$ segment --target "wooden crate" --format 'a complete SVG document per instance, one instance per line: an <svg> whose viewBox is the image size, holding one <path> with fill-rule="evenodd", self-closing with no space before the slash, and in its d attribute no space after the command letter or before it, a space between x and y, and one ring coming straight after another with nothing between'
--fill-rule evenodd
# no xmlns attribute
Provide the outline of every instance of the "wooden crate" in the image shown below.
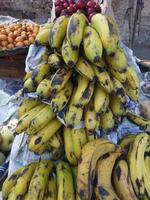
<svg viewBox="0 0 150 200"><path fill-rule="evenodd" d="M25 73L25 60L27 55L28 49L29 48L26 48L22 49L18 49L10 51L0 52L0 79L22 79L24 77Z"/></svg>

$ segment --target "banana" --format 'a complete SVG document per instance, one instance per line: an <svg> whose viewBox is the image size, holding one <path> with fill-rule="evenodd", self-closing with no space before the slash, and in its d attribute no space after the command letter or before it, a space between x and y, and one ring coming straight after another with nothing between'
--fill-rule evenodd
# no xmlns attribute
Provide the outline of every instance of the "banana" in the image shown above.
<svg viewBox="0 0 150 200"><path fill-rule="evenodd" d="M63 64L62 58L57 54L55 53L54 53L50 54L50 56L48 58L48 64L51 66L49 67L56 68L60 68Z"/></svg>
<svg viewBox="0 0 150 200"><path fill-rule="evenodd" d="M35 151L41 147L41 145L49 141L50 139L62 125L62 124L55 118L49 122L44 128L39 131L38 130L38 134L31 137L31 139L28 145L29 150L34 151Z"/></svg>
<svg viewBox="0 0 150 200"><path fill-rule="evenodd" d="M113 83L113 87L112 94L116 95L121 101L123 103L127 102L126 101L126 99L125 92L123 86L120 81L119 81L115 78L114 77L112 78L111 79Z"/></svg>
<svg viewBox="0 0 150 200"><path fill-rule="evenodd" d="M143 127L145 129L149 129L150 127L150 120L146 119L145 119L142 117L135 114L131 112L127 112L127 116L130 121L131 119L131 121L139 126Z"/></svg>
<svg viewBox="0 0 150 200"><path fill-rule="evenodd" d="M47 125L55 116L55 115L52 111L51 106L47 105L36 115L34 116L36 117L33 117L29 124L29 126L27 130L27 133L30 135L32 135L36 133Z"/></svg>
<svg viewBox="0 0 150 200"><path fill-rule="evenodd" d="M35 85L39 85L39 84L49 72L50 71L50 67L49 64L45 63L42 63L40 64L36 67L32 73L32 78L33 82Z"/></svg>
<svg viewBox="0 0 150 200"><path fill-rule="evenodd" d="M29 126L30 122L35 116L37 114L45 107L45 104L41 104L37 105L37 106L33 108L22 116L19 120L15 131L16 131L16 134L18 134L26 130Z"/></svg>
<svg viewBox="0 0 150 200"><path fill-rule="evenodd" d="M63 157L65 153L64 150L65 149L61 146L58 148L52 148L50 152L51 156L51 160L55 161L59 161L57 160L61 159L61 157Z"/></svg>
<svg viewBox="0 0 150 200"><path fill-rule="evenodd" d="M82 129L74 129L70 130L70 133L72 136L73 145L74 153L78 160L80 158L81 154L81 150L87 142L87 136L84 128L80 128Z"/></svg>
<svg viewBox="0 0 150 200"><path fill-rule="evenodd" d="M114 55L108 56L105 57L107 64L108 62L109 67L114 69L120 72L121 71L127 68L128 66L128 61L126 56L122 48L118 47Z"/></svg>
<svg viewBox="0 0 150 200"><path fill-rule="evenodd" d="M62 47L62 55L63 59L66 64L67 65L72 68L73 67L75 67L79 57L79 51L77 50L73 50L70 44L67 39L67 37L66 37L63 42Z"/></svg>
<svg viewBox="0 0 150 200"><path fill-rule="evenodd" d="M72 98L72 104L78 107L82 107L82 108L88 104L93 94L94 90L94 84L89 81L89 79L85 78L82 76L78 75L77 79L77 83L78 85L76 89L75 88L74 96Z"/></svg>
<svg viewBox="0 0 150 200"><path fill-rule="evenodd" d="M10 193L11 189L15 186L17 179L17 178L22 171L22 168L17 169L14 173L13 171L12 175L6 178L2 186L2 196L3 200L6 200L8 196Z"/></svg>
<svg viewBox="0 0 150 200"><path fill-rule="evenodd" d="M93 99L94 103L94 108L97 115L98 116L99 116L103 113L105 113L108 107L109 103L110 99L109 101L109 96L106 92L102 87L99 87L97 86L94 92L94 101Z"/></svg>
<svg viewBox="0 0 150 200"><path fill-rule="evenodd" d="M8 200L12 200L16 199L16 197L14 191L14 187L12 187L12 189L7 199Z"/></svg>
<svg viewBox="0 0 150 200"><path fill-rule="evenodd" d="M139 89L138 88L134 90L132 89L130 85L129 86L127 81L126 83L123 83L124 89L126 94L129 96L132 101L138 101L139 95Z"/></svg>
<svg viewBox="0 0 150 200"><path fill-rule="evenodd" d="M55 178L53 174L49 174L48 180L45 193L44 192L44 196L43 200L57 200L57 187Z"/></svg>
<svg viewBox="0 0 150 200"><path fill-rule="evenodd" d="M84 120L85 128L87 129L88 133L93 132L96 130L98 130L99 126L99 120L100 120L98 116L97 118L97 114L95 110L94 105L93 99L91 99L91 100L87 106L85 107L84 112Z"/></svg>
<svg viewBox="0 0 150 200"><path fill-rule="evenodd" d="M73 71L71 70L73 69L62 68L58 69L52 78L51 83L51 88L50 86L51 92L52 97L62 89L63 89L66 83L67 83L71 76Z"/></svg>
<svg viewBox="0 0 150 200"><path fill-rule="evenodd" d="M136 72L133 68L134 67L130 66L127 68L127 81L133 90L135 90L139 88L140 83L139 78Z"/></svg>
<svg viewBox="0 0 150 200"><path fill-rule="evenodd" d="M1 166L4 162L6 158L4 153L2 152L0 152L0 164Z"/></svg>
<svg viewBox="0 0 150 200"><path fill-rule="evenodd" d="M146 197L148 198L144 198L147 199L150 197L148 197L147 196L149 196L149 192L150 190L147 190L146 188L147 182L149 187L150 174L149 176L150 164L150 146L147 146L146 149L144 156L145 161L144 159L145 163L144 162L145 166L144 166L146 173L146 177L144 177L145 186L146 192L145 196L146 194Z"/></svg>
<svg viewBox="0 0 150 200"><path fill-rule="evenodd" d="M84 30L83 43L84 50L85 54L89 61L90 61L98 66L99 66L99 63L102 57L103 49L101 40L96 30L90 26L88 26L90 25L86 26Z"/></svg>
<svg viewBox="0 0 150 200"><path fill-rule="evenodd" d="M105 131L107 131L113 129L115 124L115 120L112 112L109 107L106 112L101 115L101 128Z"/></svg>
<svg viewBox="0 0 150 200"><path fill-rule="evenodd" d="M44 192L45 192L48 180L48 177L51 172L52 172L54 165L52 161L48 160L44 160L40 161L40 162L36 168L34 173L31 179L29 186L27 198L29 200L33 199L34 200L38 200L36 199L42 200L44 196Z"/></svg>
<svg viewBox="0 0 150 200"><path fill-rule="evenodd" d="M25 100L24 98L19 106L18 111L17 110L18 116L19 118L25 114L27 112L36 106L40 104L40 102L38 100L30 98L25 98Z"/></svg>
<svg viewBox="0 0 150 200"><path fill-rule="evenodd" d="M50 36L49 41L50 47L55 50L58 50L60 48L66 34L68 22L69 22L69 17L67 16L61 16L55 20L53 24L53 26L50 32Z"/></svg>
<svg viewBox="0 0 150 200"><path fill-rule="evenodd" d="M77 157L75 155L73 145L73 140L72 135L70 131L72 131L68 128L64 128L64 140L65 154L70 164L71 163L73 165L77 165L78 161Z"/></svg>
<svg viewBox="0 0 150 200"><path fill-rule="evenodd" d="M114 199L119 200L119 199L113 188L111 180L111 178L113 170L116 160L121 154L121 152L114 152L103 156L97 163L96 168L96 179L97 181L95 189L95 195L97 199L111 200Z"/></svg>
<svg viewBox="0 0 150 200"><path fill-rule="evenodd" d="M52 28L53 24L51 21L49 24L47 24L41 28L35 39L35 44L38 45L48 45L49 43L49 38L50 32Z"/></svg>
<svg viewBox="0 0 150 200"><path fill-rule="evenodd" d="M118 71L110 67L106 68L108 69L109 73L119 81L122 83L126 82L127 76L127 69L121 70L123 71Z"/></svg>
<svg viewBox="0 0 150 200"><path fill-rule="evenodd" d="M37 163L32 163L30 164L23 168L23 169L19 175L18 175L16 183L13 189L14 191L14 199L18 199L23 197L27 191L28 189L29 183L33 174L34 174L34 172L37 166Z"/></svg>
<svg viewBox="0 0 150 200"><path fill-rule="evenodd" d="M107 71L98 67L94 65L93 66L93 70L94 68L96 82L105 89L107 93L111 93L113 88L113 85L109 75Z"/></svg>
<svg viewBox="0 0 150 200"><path fill-rule="evenodd" d="M79 57L77 64L76 62L75 70L80 74L86 78L87 78L94 82L95 80L95 74L92 66L85 58L81 57Z"/></svg>
<svg viewBox="0 0 150 200"><path fill-rule="evenodd" d="M116 23L112 18L99 13L95 15L94 15L91 20L91 24L93 28L97 31L100 37L104 48L108 56L109 55L113 55L115 53L118 46L119 38L119 31L118 27Z"/></svg>
<svg viewBox="0 0 150 200"><path fill-rule="evenodd" d="M146 148L146 144L148 139L148 135L144 133L142 133L137 135L133 143L131 143L129 148L128 155L128 162L130 173L132 184L135 192L139 200L141 199L142 200L144 196L145 189L144 184L144 172L143 168L144 158L144 153Z"/></svg>
<svg viewBox="0 0 150 200"><path fill-rule="evenodd" d="M41 98L45 99L49 98L51 94L50 91L50 87L51 81L45 78L45 79L42 80L39 84L36 90L37 93L39 98Z"/></svg>
<svg viewBox="0 0 150 200"><path fill-rule="evenodd" d="M81 122L83 114L83 108L75 106L71 104L68 106L68 108L66 112L65 120L66 126L67 128L71 128L71 129L76 127Z"/></svg>
<svg viewBox="0 0 150 200"><path fill-rule="evenodd" d="M79 160L78 166L77 185L77 193L82 200L90 200L92 196L93 190L94 181L95 177L95 170L98 159L102 157L104 155L108 153L116 151L117 147L118 149L119 147L109 142L108 140L102 138L100 139L99 139L89 142L82 148L80 162Z"/></svg>
<svg viewBox="0 0 150 200"><path fill-rule="evenodd" d="M56 94L51 100L51 104L52 110L53 112L57 113L64 109L64 108L67 104L71 96L73 88L73 85L70 79L66 84L63 89L62 89L57 93Z"/></svg>
<svg viewBox="0 0 150 200"><path fill-rule="evenodd" d="M133 135L128 135L122 138L119 142L119 144L122 148L127 149L128 149L130 144L134 142L136 135L137 134L131 134Z"/></svg>
<svg viewBox="0 0 150 200"><path fill-rule="evenodd" d="M112 95L111 94L110 101L110 107L112 111L115 116L125 116L126 112L126 109L124 103L123 104L121 100L118 96Z"/></svg>
<svg viewBox="0 0 150 200"><path fill-rule="evenodd" d="M23 79L23 83L27 80L32 77L32 71L28 71L28 73L27 71Z"/></svg>
<svg viewBox="0 0 150 200"><path fill-rule="evenodd" d="M33 82L32 78L28 78L24 83L23 88L23 92L30 93L31 92L35 92L36 90L36 88Z"/></svg>
<svg viewBox="0 0 150 200"><path fill-rule="evenodd" d="M75 193L74 189L73 180L71 169L67 162L60 161L57 165L56 167L57 179L58 189L58 193L57 200L75 200Z"/></svg>
<svg viewBox="0 0 150 200"><path fill-rule="evenodd" d="M79 50L80 45L83 38L84 30L84 29L87 24L87 19L84 14L80 13L74 13L70 18L67 28L67 39L68 41L71 45L72 49L77 51L78 50Z"/></svg>
<svg viewBox="0 0 150 200"><path fill-rule="evenodd" d="M118 196L121 200L137 200L137 198L133 189L130 177L128 166L127 162L124 160L119 160L116 165L113 173L113 179L115 190Z"/></svg>
<svg viewBox="0 0 150 200"><path fill-rule="evenodd" d="M57 148L58 148L63 144L62 139L60 135L62 131L61 129L59 130L50 138L49 143L52 147Z"/></svg>

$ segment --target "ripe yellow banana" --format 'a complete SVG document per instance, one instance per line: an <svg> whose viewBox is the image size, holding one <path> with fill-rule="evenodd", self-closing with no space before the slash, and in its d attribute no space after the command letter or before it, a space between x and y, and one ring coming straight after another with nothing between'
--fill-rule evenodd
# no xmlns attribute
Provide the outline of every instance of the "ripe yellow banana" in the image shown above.
<svg viewBox="0 0 150 200"><path fill-rule="evenodd" d="M18 111L18 116L19 118L25 114L27 112L36 106L40 104L40 102L36 99L29 98L25 98L25 100L24 98L19 106Z"/></svg>
<svg viewBox="0 0 150 200"><path fill-rule="evenodd" d="M45 191L43 200L57 200L57 187L55 178L53 174L50 174L48 178L47 186L46 187L46 191Z"/></svg>
<svg viewBox="0 0 150 200"><path fill-rule="evenodd" d="M70 164L75 165L77 165L78 161L77 157L75 155L73 145L73 140L72 135L70 131L72 131L68 128L64 128L64 140L65 154Z"/></svg>
<svg viewBox="0 0 150 200"><path fill-rule="evenodd" d="M86 78L90 79L91 81L95 81L95 74L92 66L85 58L81 57L79 57L78 61L75 67L76 71Z"/></svg>
<svg viewBox="0 0 150 200"><path fill-rule="evenodd" d="M19 120L15 131L16 131L16 134L20 133L26 130L29 126L30 122L35 116L37 114L45 107L45 104L40 104L33 108L22 116Z"/></svg>
<svg viewBox="0 0 150 200"><path fill-rule="evenodd" d="M71 130L70 128L70 134L72 135L73 147L74 153L77 158L78 159L79 159L81 155L81 151L84 146L87 142L87 136L84 128L80 128L82 129L73 129Z"/></svg>
<svg viewBox="0 0 150 200"><path fill-rule="evenodd" d="M42 200L44 196L44 192L45 192L48 180L48 177L51 172L52 172L54 165L52 161L48 160L44 160L40 161L40 162L36 168L34 173L31 179L29 186L27 198L29 200L33 199L34 200L38 200L36 199Z"/></svg>
<svg viewBox="0 0 150 200"><path fill-rule="evenodd" d="M23 79L23 83L28 79L32 77L32 71L28 71L28 73L27 71Z"/></svg>
<svg viewBox="0 0 150 200"><path fill-rule="evenodd" d="M49 43L51 48L55 50L58 50L60 48L66 34L68 22L69 21L69 17L67 16L61 16L55 20L53 24L53 26L50 33Z"/></svg>
<svg viewBox="0 0 150 200"><path fill-rule="evenodd" d="M119 142L119 144L122 148L127 149L128 149L130 144L134 142L136 135L137 134L131 134L133 135L128 135L122 138Z"/></svg>
<svg viewBox="0 0 150 200"><path fill-rule="evenodd" d="M129 84L128 83L128 82L124 83L123 82L124 89L126 94L129 96L132 101L137 101L139 97L139 89L138 88L134 90L133 90Z"/></svg>
<svg viewBox="0 0 150 200"><path fill-rule="evenodd" d="M150 127L150 120L146 119L145 119L142 117L131 112L127 112L127 116L130 121L131 119L131 121L139 126L144 127L142 128L149 129Z"/></svg>
<svg viewBox="0 0 150 200"><path fill-rule="evenodd" d="M129 66L127 69L127 80L132 89L134 90L139 88L139 83L140 85L139 81L139 78L136 72L132 66Z"/></svg>
<svg viewBox="0 0 150 200"><path fill-rule="evenodd" d="M35 39L35 43L38 45L48 45L49 43L49 38L50 32L52 28L53 24L51 21L49 24L47 24L41 28Z"/></svg>
<svg viewBox="0 0 150 200"><path fill-rule="evenodd" d="M89 25L85 27L83 39L83 45L85 54L89 61L90 61L98 66L99 66L99 62L101 61L103 50L102 43L100 38L96 30L90 26Z"/></svg>
<svg viewBox="0 0 150 200"><path fill-rule="evenodd" d="M23 87L23 91L27 93L34 92L36 91L36 88L33 82L32 78L28 78L24 83Z"/></svg>
<svg viewBox="0 0 150 200"><path fill-rule="evenodd" d="M33 151L39 149L43 143L44 143L48 142L53 135L57 132L62 125L55 117L54 119L47 124L44 128L39 131L38 130L38 134L31 137L31 139L28 145L29 150Z"/></svg>
<svg viewBox="0 0 150 200"><path fill-rule="evenodd" d="M101 115L101 128L106 131L110 130L114 128L115 122L114 116L110 108L108 108L106 112Z"/></svg>
<svg viewBox="0 0 150 200"><path fill-rule="evenodd" d="M116 79L122 83L124 83L126 81L127 77L127 69L121 70L123 71L118 71L110 67L107 68L111 75L116 78Z"/></svg>
<svg viewBox="0 0 150 200"><path fill-rule="evenodd" d="M50 66L50 67L54 68L58 68L62 66L63 62L61 57L56 53L53 53L49 55L48 59L48 63Z"/></svg>
<svg viewBox="0 0 150 200"><path fill-rule="evenodd" d="M63 42L62 47L62 55L63 59L66 64L67 65L72 68L73 67L75 67L79 57L79 51L77 50L73 50L70 43L68 42L67 37L66 37Z"/></svg>
<svg viewBox="0 0 150 200"><path fill-rule="evenodd" d="M113 177L114 187L116 192L118 196L121 200L137 200L138 198L136 196L131 182L130 175L127 162L124 160L119 160L116 165L113 173Z"/></svg>
<svg viewBox="0 0 150 200"><path fill-rule="evenodd" d="M121 154L121 152L117 151L119 152L114 152L109 154L106 156L105 156L98 161L96 167L96 179L97 181L95 189L95 195L97 199L101 199L108 200L114 199L119 200L119 199L112 185L111 178L113 170L116 160Z"/></svg>
<svg viewBox="0 0 150 200"><path fill-rule="evenodd" d="M57 200L75 200L75 192L73 183L73 179L71 169L67 162L60 161L57 165L56 168L57 177L58 189L58 193Z"/></svg>
<svg viewBox="0 0 150 200"><path fill-rule="evenodd" d="M77 85L78 83L76 90L75 88L74 94L71 100L72 104L78 107L78 106L82 107L82 108L88 104L93 94L94 90L94 84L89 81L90 80L82 76L78 75L77 80Z"/></svg>
<svg viewBox="0 0 150 200"><path fill-rule="evenodd" d="M34 84L37 85L40 83L49 72L50 71L50 67L49 64L43 63L41 64L40 64L36 67L32 73L32 79Z"/></svg>
<svg viewBox="0 0 150 200"><path fill-rule="evenodd" d="M145 179L146 179L148 180L144 180L145 184L146 194L145 194L147 198L144 199L146 199L150 198L149 195L150 190L147 190L146 187L148 181L148 187L149 185L150 181L149 183L150 177L149 173L150 167L150 147L148 143L148 147L147 145L145 153L144 156L145 161L144 159L145 163L144 161L145 166L144 167L146 171L146 175Z"/></svg>
<svg viewBox="0 0 150 200"><path fill-rule="evenodd" d="M109 68L112 68L120 72L125 69L126 69L128 65L128 61L126 56L123 50L124 49L122 49L119 47L118 47L114 55L108 56L105 57L107 64L108 62Z"/></svg>
<svg viewBox="0 0 150 200"><path fill-rule="evenodd" d="M52 111L51 106L47 105L36 115L35 115L34 119L33 117L29 124L29 126L27 130L27 133L30 135L32 135L36 133L47 125L55 116L55 115Z"/></svg>
<svg viewBox="0 0 150 200"><path fill-rule="evenodd" d="M12 188L7 199L8 200L12 200L16 199L16 197L14 191L14 187L12 187Z"/></svg>
<svg viewBox="0 0 150 200"><path fill-rule="evenodd" d="M83 108L75 106L71 104L69 104L66 114L65 118L65 122L67 127L72 129L73 128L74 128L81 122L83 114Z"/></svg>
<svg viewBox="0 0 150 200"><path fill-rule="evenodd" d="M64 87L65 88L63 88L57 93L56 94L52 99L51 97L51 103L52 111L56 113L60 112L67 104L71 96L73 88L73 84L72 84L71 80L69 80Z"/></svg>
<svg viewBox="0 0 150 200"><path fill-rule="evenodd" d="M60 135L62 131L60 128L54 135L50 138L49 143L51 147L58 148L62 145L63 145L62 139Z"/></svg>
<svg viewBox="0 0 150 200"><path fill-rule="evenodd" d="M24 168L20 174L17 178L16 184L15 185L13 189L14 191L14 196L15 198L13 199L18 199L24 196L28 189L29 183L33 174L34 174L34 172L37 166L37 163L32 163L30 164L25 167Z"/></svg>
<svg viewBox="0 0 150 200"><path fill-rule="evenodd" d="M53 96L62 89L63 89L63 88L70 78L72 74L73 70L72 72L72 69L65 68L61 68L56 71L56 72L53 76L51 82L51 88L50 86L51 91L51 95Z"/></svg>
<svg viewBox="0 0 150 200"><path fill-rule="evenodd" d="M2 196L3 200L6 200L10 193L11 189L15 186L17 179L17 178L22 171L22 168L17 169L15 172L13 172L11 176L7 177L2 186Z"/></svg>
<svg viewBox="0 0 150 200"><path fill-rule="evenodd" d="M39 98L41 98L45 99L49 98L51 94L50 91L50 87L51 81L45 78L45 79L42 80L39 84L36 90L37 93Z"/></svg>
<svg viewBox="0 0 150 200"><path fill-rule="evenodd" d="M111 93L113 88L113 84L107 71L98 67L94 65L92 65L95 73L95 78L97 83L105 89L107 93Z"/></svg>
<svg viewBox="0 0 150 200"><path fill-rule="evenodd" d="M95 111L93 99L91 99L91 100L87 106L85 107L84 112L84 121L85 127L89 133L91 132L91 133L94 132L94 131L99 129L99 120L100 120L98 116L97 115L96 111ZM89 134L87 134L89 135L91 134ZM99 100L100 102L100 99Z"/></svg>
<svg viewBox="0 0 150 200"><path fill-rule="evenodd" d="M67 28L67 39L70 43L73 50L79 50L80 45L83 38L84 30L84 29L87 24L87 19L84 14L80 13L74 13L70 18Z"/></svg>
<svg viewBox="0 0 150 200"><path fill-rule="evenodd" d="M109 96L106 92L102 87L97 86L94 92L94 101L93 99L94 103L94 108L97 115L98 116L102 114L100 113L105 113L108 107L109 103Z"/></svg>
<svg viewBox="0 0 150 200"><path fill-rule="evenodd" d="M111 77L111 79L113 83L113 87L112 94L116 95L121 101L123 103L127 102L126 101L126 99L125 92L123 86L120 81L113 77L112 79Z"/></svg>
<svg viewBox="0 0 150 200"><path fill-rule="evenodd" d="M118 46L119 36L119 31L118 27L116 23L112 18L102 14L98 13L99 14L94 15L91 20L92 27L97 31L100 37L104 48L108 56L109 55L113 55L115 53Z"/></svg>
<svg viewBox="0 0 150 200"><path fill-rule="evenodd" d="M110 143L108 140L102 138L90 142L85 145L82 149L81 154L81 158L79 163L78 164L77 186L77 193L81 199L88 200L86 199L91 199L91 198L93 191L94 182L95 176L95 170L98 159L99 159L104 155L108 153L116 151L117 147L116 145Z"/></svg>
<svg viewBox="0 0 150 200"><path fill-rule="evenodd" d="M133 143L131 144L130 145L128 153L128 162L130 173L132 184L135 192L138 198L142 200L144 197L145 190L144 181L144 172L143 168L144 158L144 153L145 151L148 138L148 135L144 133L142 133L137 135Z"/></svg>
<svg viewBox="0 0 150 200"><path fill-rule="evenodd" d="M124 103L123 104L121 100L118 96L112 95L111 94L110 101L110 107L112 111L115 116L124 116L126 113L126 109Z"/></svg>

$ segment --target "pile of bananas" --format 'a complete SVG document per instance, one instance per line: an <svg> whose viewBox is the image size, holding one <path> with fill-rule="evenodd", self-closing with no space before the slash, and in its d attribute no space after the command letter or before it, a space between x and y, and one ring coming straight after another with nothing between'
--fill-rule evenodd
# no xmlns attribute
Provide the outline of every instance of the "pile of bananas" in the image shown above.
<svg viewBox="0 0 150 200"><path fill-rule="evenodd" d="M150 164L150 151L149 144L150 146L149 138L148 134L144 133L139 134L125 137L121 141L119 146L115 145L104 139L99 139L88 143L83 147L80 161L78 165L77 182L77 193L81 200L99 199L103 199L108 200L108 199L125 200L137 200L150 199L150 174L149 170Z"/></svg>
<svg viewBox="0 0 150 200"><path fill-rule="evenodd" d="M17 120L14 119L12 120L6 125L1 126L0 129L0 165L4 162L7 156L9 151L11 150L12 144L15 136L14 134L17 123Z"/></svg>
<svg viewBox="0 0 150 200"><path fill-rule="evenodd" d="M105 139L100 139L94 140L88 143L83 147L80 160L77 167L69 165L67 161L60 161L55 165L51 160L44 160L37 163L32 163L17 170L9 177L5 181L2 188L2 195L4 200L8 199L9 200L22 199L29 200L33 199L48 200L93 200L97 199L112 200L114 199L119 200L141 200L150 198L150 175L149 171L150 165L150 140L148 134L144 133L139 133L139 134L127 136L120 141L120 145L116 145Z"/></svg>
<svg viewBox="0 0 150 200"><path fill-rule="evenodd" d="M89 134L93 133L97 130L101 129L106 132L112 130L116 123L117 125L126 114L126 94L130 97L131 100L136 101L138 100L139 90L139 79L133 67L129 66L127 58L123 50L119 45L119 33L117 25L113 19L100 13L93 16L91 22L91 24L83 13L74 13L71 17L65 16L58 17L54 22L47 24L42 28L37 36L35 45L47 45L50 50L48 58L42 54L43 62L36 67L36 69L27 73L24 78L24 92L37 92L39 99L45 99L49 101L53 112L57 114L63 110L65 114L64 119L67 128L76 128L83 120L87 130L89 131Z"/></svg>
<svg viewBox="0 0 150 200"><path fill-rule="evenodd" d="M70 167L67 162L60 161L57 165L55 170L54 166L55 167L53 162L49 160L43 160L43 161L31 163L15 171L11 176L6 179L3 185L2 190L2 194L3 200L7 200L5 199L11 200L22 199L29 200L33 199L34 200L40 199L41 200L59 200L63 199L74 200L75 195L73 177L72 173L72 169Z"/></svg>

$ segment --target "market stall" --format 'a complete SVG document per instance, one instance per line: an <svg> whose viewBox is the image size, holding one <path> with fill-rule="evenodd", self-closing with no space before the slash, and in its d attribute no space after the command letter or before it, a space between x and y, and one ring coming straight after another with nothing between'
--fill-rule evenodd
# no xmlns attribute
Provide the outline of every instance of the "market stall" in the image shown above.
<svg viewBox="0 0 150 200"><path fill-rule="evenodd" d="M106 6L91 0L87 2L80 0L76 2L56 0L53 6L54 19L40 27L34 43L30 45L25 64L25 73L21 90L9 98L3 110L7 110L7 114L1 121L1 138L0 148L2 153L12 151L7 154L2 163L3 176L2 195L3 199L30 199L77 200L113 199L120 200L150 199L149 183L150 179L149 166L150 162L149 155L149 142L150 120L148 115L143 116L142 111L149 103L149 92L144 85L149 85L149 73L142 74L132 51L121 42L119 30L117 24L111 17L106 15ZM9 143L9 148L5 150L5 143ZM8 178L4 177L6 170L8 170Z"/></svg>

